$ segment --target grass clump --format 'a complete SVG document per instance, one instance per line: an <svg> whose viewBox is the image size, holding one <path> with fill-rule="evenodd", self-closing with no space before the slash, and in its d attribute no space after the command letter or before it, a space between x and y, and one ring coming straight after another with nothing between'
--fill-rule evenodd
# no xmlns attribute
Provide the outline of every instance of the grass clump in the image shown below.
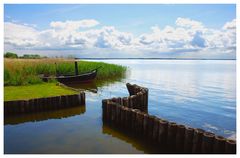
<svg viewBox="0 0 240 158"><path fill-rule="evenodd" d="M39 98L55 96L66 95L77 94L78 92L73 91L69 89L64 88L60 86L56 85L56 83L46 83L42 84L33 85L21 86L5 86L4 89L4 101L15 100L22 100L22 99L26 100L34 98Z"/></svg>
<svg viewBox="0 0 240 158"><path fill-rule="evenodd" d="M4 85L7 86L13 86L26 85L37 84L42 83L42 81L39 77L40 74L50 75L54 76L58 73L63 75L66 74L70 74L74 75L75 71L74 62L74 60L68 59L4 59ZM92 70L100 66L102 67L98 70L97 78L95 79L99 80L102 80L114 78L121 78L125 76L126 68L126 67L118 65L113 64L109 64L101 62L79 61L78 64L79 74Z"/></svg>

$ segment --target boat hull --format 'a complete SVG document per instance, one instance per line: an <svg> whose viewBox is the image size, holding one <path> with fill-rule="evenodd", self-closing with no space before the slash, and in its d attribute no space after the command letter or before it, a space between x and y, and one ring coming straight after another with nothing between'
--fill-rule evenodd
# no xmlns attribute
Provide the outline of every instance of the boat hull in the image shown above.
<svg viewBox="0 0 240 158"><path fill-rule="evenodd" d="M55 79L59 82L64 83L78 83L91 82L95 79L97 74L97 70L93 70L93 71L86 73L78 75L66 76L49 77L41 77L42 80L47 82L47 81L51 79Z"/></svg>

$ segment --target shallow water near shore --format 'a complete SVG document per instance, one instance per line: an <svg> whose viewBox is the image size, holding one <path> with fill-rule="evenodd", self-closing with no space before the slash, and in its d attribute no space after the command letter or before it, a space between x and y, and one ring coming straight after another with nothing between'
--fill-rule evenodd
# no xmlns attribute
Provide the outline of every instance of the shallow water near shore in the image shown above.
<svg viewBox="0 0 240 158"><path fill-rule="evenodd" d="M79 153L155 153L159 150L151 146L128 135L113 129L107 126L102 124L102 107L101 100L105 98L120 97L127 96L128 92L125 85L128 82L149 88L149 103L148 112L153 115L172 121L189 126L206 130L225 137L236 135L236 60L100 60L104 62L118 64L128 66L127 78L119 80L93 83L89 85L74 85L74 87L86 90L86 106L59 110L51 113L46 112L35 114L22 115L15 117L5 118L4 124L4 153L66 153L70 154Z"/></svg>

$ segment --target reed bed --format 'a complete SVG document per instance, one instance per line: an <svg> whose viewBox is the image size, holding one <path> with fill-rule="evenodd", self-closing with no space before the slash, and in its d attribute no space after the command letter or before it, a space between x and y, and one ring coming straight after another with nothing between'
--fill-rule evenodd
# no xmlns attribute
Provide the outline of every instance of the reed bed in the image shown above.
<svg viewBox="0 0 240 158"><path fill-rule="evenodd" d="M12 86L25 85L42 83L42 81L39 77L40 74L50 75L55 76L57 72L64 75L65 74L74 74L75 72L74 61L73 59L4 59L4 85L7 86ZM110 64L100 62L80 61L79 60L78 65L79 74L92 70L100 66L102 66L101 67L98 72L96 80L104 80L118 77L119 78L125 77L126 67L120 65Z"/></svg>

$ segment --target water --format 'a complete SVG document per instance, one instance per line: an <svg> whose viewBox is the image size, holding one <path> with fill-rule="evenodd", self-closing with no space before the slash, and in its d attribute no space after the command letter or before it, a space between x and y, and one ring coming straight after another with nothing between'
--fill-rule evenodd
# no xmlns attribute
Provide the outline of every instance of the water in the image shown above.
<svg viewBox="0 0 240 158"><path fill-rule="evenodd" d="M78 86L79 88L88 89L86 92L86 106L69 109L59 110L51 113L47 112L36 114L17 116L18 117L5 118L4 133L4 152L7 153L102 153L156 153L157 149L136 139L114 129L110 128L102 123L102 118L101 99L119 96L127 96L128 94L125 84L128 82L137 84L149 88L149 113L168 120L213 132L226 137L234 136L236 133L236 61L232 60L104 60L104 62L120 64L128 66L129 70L126 78L121 80L92 84L88 86Z"/></svg>

